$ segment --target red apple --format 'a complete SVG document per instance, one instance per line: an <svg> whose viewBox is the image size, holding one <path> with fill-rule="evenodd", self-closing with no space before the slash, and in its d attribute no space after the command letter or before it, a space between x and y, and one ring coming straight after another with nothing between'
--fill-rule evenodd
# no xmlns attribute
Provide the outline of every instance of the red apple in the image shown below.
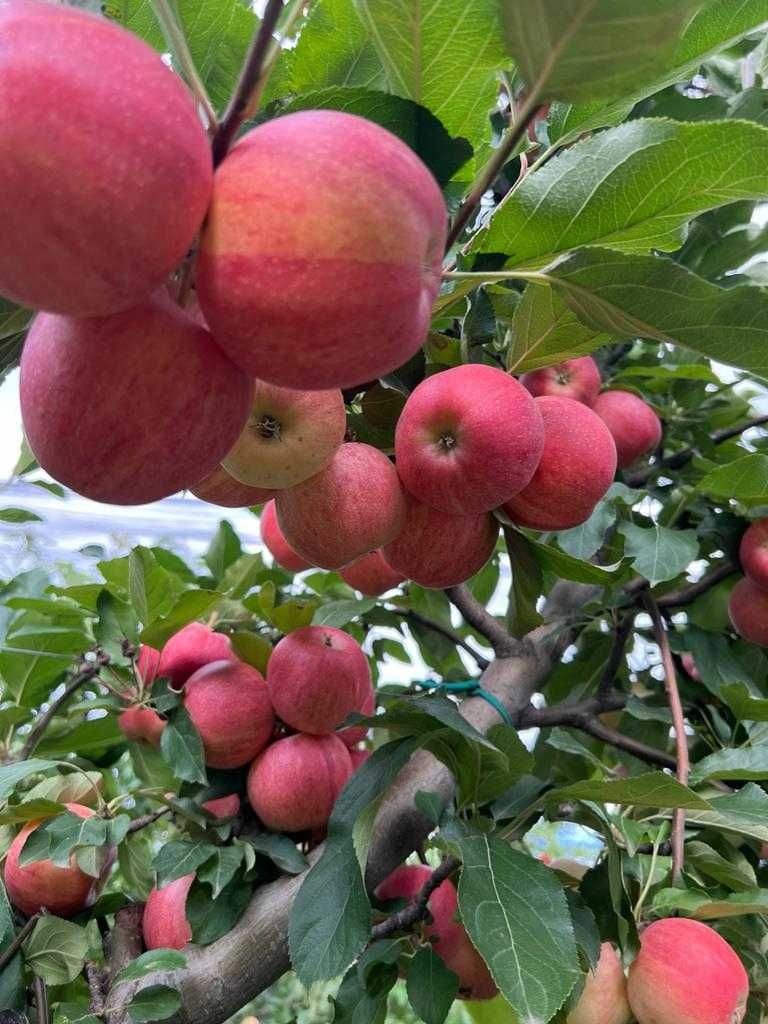
<svg viewBox="0 0 768 1024"><path fill-rule="evenodd" d="M190 486L215 468L234 442L247 418L251 383L220 351L210 336L161 291L129 311L106 317L83 319L40 313L32 324L22 352L20 389L23 424L29 444L42 468L62 484L93 500L115 504L140 504L166 497Z"/></svg>
<svg viewBox="0 0 768 1024"><path fill-rule="evenodd" d="M398 586L404 581L404 577L389 566L383 556L381 550L376 550L356 560L349 565L340 570L341 577L348 585L366 596L377 597Z"/></svg>
<svg viewBox="0 0 768 1024"><path fill-rule="evenodd" d="M682 654L681 659L683 667L688 676L695 681L699 682L701 681L701 677L692 654L687 652Z"/></svg>
<svg viewBox="0 0 768 1024"><path fill-rule="evenodd" d="M358 692L356 704L353 710L358 713L367 717L374 716L376 709L376 697L374 689L369 679L366 683L361 681L361 686ZM364 740L368 733L368 728L364 726L350 726L341 730L336 734L349 749Z"/></svg>
<svg viewBox="0 0 768 1024"><path fill-rule="evenodd" d="M753 521L741 538L739 556L742 568L747 577L759 586L768 589L768 518L763 518Z"/></svg>
<svg viewBox="0 0 768 1024"><path fill-rule="evenodd" d="M520 382L534 397L549 396L567 397L591 406L597 397L602 383L599 368L591 356L584 356L566 360L552 366L528 372L521 376Z"/></svg>
<svg viewBox="0 0 768 1024"><path fill-rule="evenodd" d="M128 309L160 285L188 250L205 214L212 188L211 152L189 91L153 48L108 20L70 7L30 1L0 4L0 149L0 218L4 229L0 254L0 293L24 305L76 316L100 316ZM120 366L97 384L76 374L80 397L72 423L81 428L92 418L97 399L117 404L114 388L122 383ZM142 338L143 355L136 355L131 381L142 375L139 396L153 368L147 365L155 340ZM158 423L174 414L162 401L157 408ZM111 360L120 346L111 340L104 345ZM77 429L62 435L75 447Z"/></svg>
<svg viewBox="0 0 768 1024"><path fill-rule="evenodd" d="M669 918L653 922L641 933L641 949L629 969L628 984L629 1003L639 1024L740 1024L745 1015L749 988L749 979L740 959L726 941L712 928L700 922L684 918Z"/></svg>
<svg viewBox="0 0 768 1024"><path fill-rule="evenodd" d="M211 662L225 660L237 662L237 657L232 648L230 638L222 633L216 633L209 626L193 621L171 636L162 649L157 675L169 679L176 689L180 689L184 683L194 672Z"/></svg>
<svg viewBox="0 0 768 1024"><path fill-rule="evenodd" d="M135 669L143 687L149 689L158 673L159 664L161 655L159 650L147 644L141 644L135 662Z"/></svg>
<svg viewBox="0 0 768 1024"><path fill-rule="evenodd" d="M334 735L316 736L299 733L279 740L271 745L253 762L248 777L247 788L251 806L266 828L274 831L295 832L320 828L327 823L337 798L352 773L352 762L347 746Z"/></svg>
<svg viewBox="0 0 768 1024"><path fill-rule="evenodd" d="M19 858L28 836L43 823L39 820L27 823L15 837L8 850L4 868L4 881L8 896L13 905L28 917L45 908L50 913L60 917L71 917L81 912L89 902L96 879L82 871L72 854L68 867L58 867L48 858L20 866ZM81 818L90 818L95 814L91 808L75 803L66 803L66 809Z"/></svg>
<svg viewBox="0 0 768 1024"><path fill-rule="evenodd" d="M271 739L274 727L274 715L266 683L260 672L251 666L241 662L217 661L200 668L188 678L184 686L184 705L203 742L206 764L212 768L229 769L242 766L255 757Z"/></svg>
<svg viewBox="0 0 768 1024"><path fill-rule="evenodd" d="M269 659L267 674L269 693L276 715L289 726L298 731L313 734L330 734L358 705L358 694L372 684L368 660L360 646L351 636L337 628L310 625L295 630L279 641Z"/></svg>
<svg viewBox="0 0 768 1024"><path fill-rule="evenodd" d="M405 363L423 343L430 321L432 304L440 285L447 217L442 193L426 167L408 146L384 129L362 118L329 109L280 116L255 128L239 141L215 173L213 199L202 238L196 283L200 304L216 339L248 374L288 387L314 389L345 387L376 379Z"/></svg>
<svg viewBox="0 0 768 1024"><path fill-rule="evenodd" d="M327 569L341 569L361 556L385 545L399 535L405 523L405 499L395 468L383 453L367 444L347 443L338 448L325 468L308 480L277 495L276 505L279 524L289 544L303 557L315 565Z"/></svg>
<svg viewBox="0 0 768 1024"><path fill-rule="evenodd" d="M131 706L121 712L118 718L118 726L127 739L131 741L144 741L154 747L159 748L162 734L167 724L152 708L141 706Z"/></svg>
<svg viewBox="0 0 768 1024"><path fill-rule="evenodd" d="M389 565L408 579L426 588L441 589L462 583L479 571L492 555L498 534L499 524L491 514L457 515L441 511L408 496L405 525L398 537L382 549L382 553Z"/></svg>
<svg viewBox="0 0 768 1024"><path fill-rule="evenodd" d="M162 948L181 949L192 940L192 931L186 916L186 903L189 890L195 878L193 873L181 877L169 883L161 889L154 887L148 895L143 914L142 925L144 944L147 950Z"/></svg>
<svg viewBox="0 0 768 1024"><path fill-rule="evenodd" d="M458 919L458 899L456 889L450 880L446 879L432 893L427 904L433 923L423 925L424 936L431 944L434 951L459 978L459 996L463 999L489 999L494 997L498 990L484 961L471 942L463 926ZM403 865L395 870L376 890L376 896L383 901L398 899L415 900L432 874L432 869L425 865Z"/></svg>
<svg viewBox="0 0 768 1024"><path fill-rule="evenodd" d="M260 505L270 500L275 494L275 490L250 487L234 479L222 466L218 466L202 480L190 489L191 493L201 500L214 505L231 508L240 508Z"/></svg>
<svg viewBox="0 0 768 1024"><path fill-rule="evenodd" d="M262 511L260 519L260 528L263 541L276 563L291 572L298 572L311 568L311 563L304 559L293 549L284 536L279 524L274 500L269 500Z"/></svg>
<svg viewBox="0 0 768 1024"><path fill-rule="evenodd" d="M738 581L731 591L728 606L730 620L735 631L747 641L768 648L768 591L758 586L746 576Z"/></svg>
<svg viewBox="0 0 768 1024"><path fill-rule="evenodd" d="M264 488L283 489L302 482L321 470L344 439L346 427L346 410L341 390L300 391L257 380L254 384L254 393L250 416L238 440L222 461L223 467L237 480L249 485Z"/></svg>
<svg viewBox="0 0 768 1024"><path fill-rule="evenodd" d="M433 375L418 385L408 399L397 423L395 441L397 471L407 491L425 504L455 515L470 515L492 510L523 489L532 478L542 454L544 435L540 413L531 397L516 379L499 369L479 364L466 364Z"/></svg>
<svg viewBox="0 0 768 1024"><path fill-rule="evenodd" d="M236 794L231 794L221 797L212 799L202 802L201 807L218 818L227 818L234 817L239 813L241 804L240 797Z"/></svg>
<svg viewBox="0 0 768 1024"><path fill-rule="evenodd" d="M582 403L564 397L544 397L535 399L544 420L544 450L538 467L529 486L503 505L503 510L514 523L537 530L562 530L577 526L589 518L596 504L605 494L613 481L616 469L616 449L609 431L599 417Z"/></svg>
<svg viewBox="0 0 768 1024"><path fill-rule="evenodd" d="M609 943L602 943L597 969L589 971L579 1000L573 1010L568 1014L566 1024L628 1024L632 1016L627 997L627 982L618 956L614 947Z"/></svg>
<svg viewBox="0 0 768 1024"><path fill-rule="evenodd" d="M644 400L630 392L619 390L614 390L601 393L593 404L593 409L607 425L614 439L617 451L618 468L623 469L629 466L642 456L654 450L659 444L662 434L662 424L655 412Z"/></svg>

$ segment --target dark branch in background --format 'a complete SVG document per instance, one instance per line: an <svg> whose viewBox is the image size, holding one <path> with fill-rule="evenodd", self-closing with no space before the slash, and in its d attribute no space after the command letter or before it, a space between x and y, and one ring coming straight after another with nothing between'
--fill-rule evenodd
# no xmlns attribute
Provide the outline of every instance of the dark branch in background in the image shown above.
<svg viewBox="0 0 768 1024"><path fill-rule="evenodd" d="M683 607L690 604L717 584L737 571L736 566L731 563L725 563L718 566L695 583L691 583L676 591L670 592L657 598L656 603L661 608L670 608Z"/></svg>
<svg viewBox="0 0 768 1024"><path fill-rule="evenodd" d="M232 145L248 111L254 91L259 87L263 68L283 6L283 0L268 0L259 29L254 38L244 63L240 78L214 137L212 147L214 166L218 166L227 154Z"/></svg>
<svg viewBox="0 0 768 1024"><path fill-rule="evenodd" d="M19 760L26 760L33 753L53 718L58 714L62 707L80 686L96 677L104 666L109 663L109 656L102 652L97 650L95 660L91 662L84 662L66 686L61 695L52 702L45 712L38 717L25 742L20 753Z"/></svg>
<svg viewBox="0 0 768 1024"><path fill-rule="evenodd" d="M469 625L488 640L497 656L502 657L508 657L517 652L521 643L511 636L504 627L472 594L465 583L455 587L448 588L445 592L452 604L461 612L462 616Z"/></svg>
<svg viewBox="0 0 768 1024"><path fill-rule="evenodd" d="M446 251L449 251L461 235L486 191L491 187L506 163L525 134L539 107L538 91L533 90L527 98L520 110L513 126L508 130L490 161L483 169L462 203L447 237Z"/></svg>
<svg viewBox="0 0 768 1024"><path fill-rule="evenodd" d="M616 626L613 645L598 686L597 694L598 699L607 697L613 687L616 676L624 658L627 641L633 629L636 612L631 610L622 615Z"/></svg>
<svg viewBox="0 0 768 1024"><path fill-rule="evenodd" d="M675 758L666 752L650 746L622 733L606 724L596 717L592 717L584 720L578 727L589 735L648 763L673 770L677 769L677 762Z"/></svg>
<svg viewBox="0 0 768 1024"><path fill-rule="evenodd" d="M37 1024L50 1024L50 1015L46 985L42 978L36 976L33 985L37 1015Z"/></svg>
<svg viewBox="0 0 768 1024"><path fill-rule="evenodd" d="M421 889L416 899L405 907L373 927L372 932L372 939L377 940L385 938L397 932L411 930L413 925L424 919L428 913L428 901L434 891L452 874L461 866L461 861L453 857L448 857L434 870L431 876Z"/></svg>
<svg viewBox="0 0 768 1024"><path fill-rule="evenodd" d="M673 721L677 754L677 778L680 783L687 786L689 774L689 758L683 709L678 687L675 669L666 629L658 605L648 593L644 598L644 605L653 621L655 637L660 650L665 679L665 684ZM681 880L684 861L685 810L680 807L673 811L672 846L672 884L676 884Z"/></svg>
<svg viewBox="0 0 768 1024"><path fill-rule="evenodd" d="M0 974L10 961L11 961L33 929L41 915L38 913L29 918L12 940L7 948L0 953Z"/></svg>
<svg viewBox="0 0 768 1024"><path fill-rule="evenodd" d="M156 811L147 814L133 820L128 829L128 833L134 833L152 824L159 819L171 812L171 808L167 807L163 807Z"/></svg>
<svg viewBox="0 0 768 1024"><path fill-rule="evenodd" d="M699 450L695 447L689 447L671 455L656 464L644 467L633 473L624 473L625 483L632 487L638 487L645 483L656 474L668 470L680 469L692 461ZM752 428L768 423L768 414L753 418L741 424L716 431L709 435L710 440L713 444L717 445L740 435Z"/></svg>
<svg viewBox="0 0 768 1024"><path fill-rule="evenodd" d="M442 635L467 652L482 670L488 667L489 661L472 647L456 630L437 621L429 618L416 611L403 609L387 606L388 610L410 622L420 625Z"/></svg>

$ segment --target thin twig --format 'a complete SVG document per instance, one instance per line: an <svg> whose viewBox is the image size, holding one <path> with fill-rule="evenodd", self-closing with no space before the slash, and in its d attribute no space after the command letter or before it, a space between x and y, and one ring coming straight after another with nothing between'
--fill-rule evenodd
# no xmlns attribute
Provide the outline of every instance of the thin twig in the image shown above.
<svg viewBox="0 0 768 1024"><path fill-rule="evenodd" d="M212 142L214 166L218 166L227 154L247 113L252 113L252 103L254 91L263 87L262 76L266 58L272 42L272 37L283 9L283 0L268 0L260 26L254 37L244 63L239 80Z"/></svg>
<svg viewBox="0 0 768 1024"><path fill-rule="evenodd" d="M660 608L671 608L682 607L690 604L713 587L737 571L736 566L731 563L725 563L718 566L699 580L675 591L670 592L657 598L657 603Z"/></svg>
<svg viewBox="0 0 768 1024"><path fill-rule="evenodd" d="M670 648L667 632L658 606L650 594L645 594L643 600L645 607L653 621L655 637L660 650L665 679L665 686L673 721L677 759L676 775L679 782L687 787L689 775L689 758L683 708L678 689L675 667ZM672 880L675 885L680 882L684 863L685 810L677 807L673 814L672 841Z"/></svg>
<svg viewBox="0 0 768 1024"><path fill-rule="evenodd" d="M457 586L446 589L445 592L451 602L461 613L466 622L489 641L495 653L501 657L508 657L517 650L519 644L498 621L472 594L465 583Z"/></svg>
<svg viewBox="0 0 768 1024"><path fill-rule="evenodd" d="M631 609L621 617L616 625L613 645L598 686L597 695L599 699L607 696L613 687L618 670L624 658L627 641L633 629L636 611Z"/></svg>
<svg viewBox="0 0 768 1024"><path fill-rule="evenodd" d="M403 609L387 606L387 610L403 618L407 621L420 625L442 635L467 652L481 669L487 668L490 663L485 657L474 649L456 630L437 621L429 618L414 610L408 609Z"/></svg>
<svg viewBox="0 0 768 1024"><path fill-rule="evenodd" d="M37 1024L50 1024L50 1015L46 985L42 978L35 976L33 987L37 1014Z"/></svg>
<svg viewBox="0 0 768 1024"><path fill-rule="evenodd" d="M674 770L677 766L677 761L673 756L659 749L643 743L614 729L596 717L585 719L578 727L592 737L626 752L647 763Z"/></svg>
<svg viewBox="0 0 768 1024"><path fill-rule="evenodd" d="M157 21L172 55L176 60L194 96L204 111L210 128L215 130L217 125L216 113L203 82L199 74L187 42L185 34L179 25L169 0L152 0L152 7Z"/></svg>
<svg viewBox="0 0 768 1024"><path fill-rule="evenodd" d="M425 918L429 912L428 903L433 892L452 874L460 867L461 861L453 857L448 857L435 869L414 900L401 910L393 914L382 922L374 926L372 930L372 939L377 940L382 939L401 931L408 931L417 923Z"/></svg>
<svg viewBox="0 0 768 1024"><path fill-rule="evenodd" d="M156 811L151 812L133 820L128 828L128 833L134 833L152 824L159 819L171 812L171 807L163 807Z"/></svg>
<svg viewBox="0 0 768 1024"><path fill-rule="evenodd" d="M483 196L491 186L525 134L540 105L538 90L534 89L529 95L521 108L513 126L506 133L493 156L481 171L471 188L458 212L448 235L446 251L451 249L463 232Z"/></svg>
<svg viewBox="0 0 768 1024"><path fill-rule="evenodd" d="M26 939L34 928L42 914L38 913L28 919L10 943L9 946L0 953L0 974L14 957Z"/></svg>
<svg viewBox="0 0 768 1024"><path fill-rule="evenodd" d="M41 740L52 719L58 714L62 707L80 686L96 677L104 666L109 663L109 656L103 652L98 651L94 662L83 662L81 666L64 689L61 695L52 702L44 713L39 716L26 739L19 756L19 760L26 760L34 751Z"/></svg>

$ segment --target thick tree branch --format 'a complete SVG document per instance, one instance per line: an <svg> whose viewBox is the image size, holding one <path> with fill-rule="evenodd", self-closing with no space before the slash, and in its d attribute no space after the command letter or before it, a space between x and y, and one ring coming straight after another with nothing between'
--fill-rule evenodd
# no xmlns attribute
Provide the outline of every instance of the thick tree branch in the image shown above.
<svg viewBox="0 0 768 1024"><path fill-rule="evenodd" d="M665 678L665 686L673 720L677 758L676 776L680 783L687 786L689 775L689 758L683 708L678 688L675 668L669 644L668 635L657 604L649 594L644 596L644 604L653 621L656 640L660 650ZM672 846L672 880L675 885L681 880L684 862L685 809L678 808L673 811Z"/></svg>
<svg viewBox="0 0 768 1024"><path fill-rule="evenodd" d="M115 914L115 923L110 935L108 966L108 976L110 985L114 985L114 980L123 968L127 966L143 952L142 930L143 904L135 903L122 908ZM127 1002L113 1000L114 990L110 990L106 999L105 1012L109 1024L131 1024L127 1008Z"/></svg>
<svg viewBox="0 0 768 1024"><path fill-rule="evenodd" d="M452 604L461 612L462 616L469 625L488 640L498 657L508 657L519 649L520 643L508 633L504 626L474 597L465 583L461 585L449 588L445 592Z"/></svg>
<svg viewBox="0 0 768 1024"><path fill-rule="evenodd" d="M372 939L377 940L382 939L400 931L408 931L417 923L425 918L428 913L428 901L434 891L462 865L458 858L448 857L434 870L431 876L421 889L416 899L402 909L375 926L372 930Z"/></svg>
<svg viewBox="0 0 768 1024"><path fill-rule="evenodd" d="M625 483L632 487L637 487L641 486L654 476L666 470L672 470L679 469L691 462L698 452L698 448L693 446L672 454L659 462L650 466L645 466L632 473L624 473ZM748 430L768 423L768 415L763 415L753 418L741 424L712 432L709 436L711 443L717 445L740 435Z"/></svg>
<svg viewBox="0 0 768 1024"><path fill-rule="evenodd" d="M456 630L437 621L429 618L416 611L409 609L403 609L387 606L388 610L410 622L420 625L442 635L467 652L481 669L487 668L489 664L488 659L474 649Z"/></svg>
<svg viewBox="0 0 768 1024"><path fill-rule="evenodd" d="M182 1006L168 1024L220 1024L289 969L287 929L291 906L303 881L303 875L283 878L258 889L240 921L226 936L205 948L187 947L187 968L169 975L158 972L112 990L109 1006L123 1007L137 989L164 983L180 986ZM418 812L414 798L419 791L434 792L447 803L453 795L455 783L449 769L430 754L423 750L415 755L393 783L377 814L367 863L366 884L371 891L423 842L435 825ZM554 666L571 635L568 625L586 603L599 593L599 588L561 582L553 589L546 610L547 622L529 634L516 656L498 657L482 675L482 686L501 700L513 717L525 709ZM463 701L460 713L482 733L499 723L499 713L480 697ZM321 855L318 849L309 857L312 862Z"/></svg>
<svg viewBox="0 0 768 1024"><path fill-rule="evenodd" d="M109 663L109 656L103 652L97 651L95 660L91 662L83 662L78 670L66 686L61 695L52 702L45 712L38 717L23 746L19 756L19 760L25 760L29 758L36 748L53 718L58 714L62 707L80 686L96 677L104 666Z"/></svg>
<svg viewBox="0 0 768 1024"><path fill-rule="evenodd" d="M104 990L105 976L104 969L99 965L93 961L87 961L84 970L90 993L90 1010L93 1015L99 1018L103 1016L105 1009L105 994Z"/></svg>

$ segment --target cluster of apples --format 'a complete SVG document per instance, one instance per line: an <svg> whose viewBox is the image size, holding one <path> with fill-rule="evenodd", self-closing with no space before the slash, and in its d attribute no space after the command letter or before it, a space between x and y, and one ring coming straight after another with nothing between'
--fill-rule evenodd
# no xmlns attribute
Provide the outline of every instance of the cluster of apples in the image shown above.
<svg viewBox="0 0 768 1024"><path fill-rule="evenodd" d="M768 518L761 518L754 521L743 534L739 549L739 558L744 575L732 589L729 599L729 615L733 627L745 640L768 648Z"/></svg>
<svg viewBox="0 0 768 1024"><path fill-rule="evenodd" d="M749 984L745 969L731 946L711 927L690 919L672 918L653 922L641 932L641 948L626 976L614 946L603 942L596 968L588 973L580 998L567 1016L567 1024L627 1024L634 1019L640 1024L740 1024L746 1012ZM464 999L491 999L498 991L490 970L476 951L457 915L457 892L451 880L442 881L428 900L429 920L422 925L422 936L459 979L459 996ZM392 900L413 902L431 876L432 869L423 865L402 865L375 891L383 905ZM499 949L499 961L509 956L508 950Z"/></svg>

